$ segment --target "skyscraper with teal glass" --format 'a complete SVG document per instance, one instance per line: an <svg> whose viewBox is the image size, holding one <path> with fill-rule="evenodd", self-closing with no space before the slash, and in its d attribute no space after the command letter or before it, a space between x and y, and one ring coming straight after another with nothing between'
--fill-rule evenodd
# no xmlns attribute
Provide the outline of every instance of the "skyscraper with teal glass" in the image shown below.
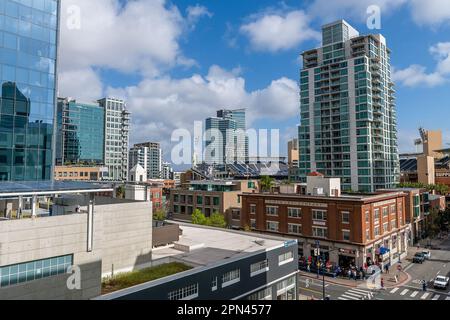
<svg viewBox="0 0 450 320"><path fill-rule="evenodd" d="M329 177L340 177L343 190L364 191L370 192L377 189L394 187L399 181L399 161L397 141L397 126L394 90L394 85L391 79L391 52L386 43L386 39L380 34L361 35L345 21L342 20L323 26L323 42L322 47L302 52L303 66L300 75L301 123L299 129L299 166L296 177L297 181L306 181L306 176L312 171L318 171Z"/></svg>
<svg viewBox="0 0 450 320"><path fill-rule="evenodd" d="M59 0L0 0L0 74L1 88L0 111L0 181L39 181L52 179L53 161L56 94L56 77L59 18Z"/></svg>
<svg viewBox="0 0 450 320"><path fill-rule="evenodd" d="M83 164L102 165L106 162L104 158L105 152L105 109L97 103L82 103L70 98L58 98L57 113L56 157L56 165L73 164Z"/></svg>

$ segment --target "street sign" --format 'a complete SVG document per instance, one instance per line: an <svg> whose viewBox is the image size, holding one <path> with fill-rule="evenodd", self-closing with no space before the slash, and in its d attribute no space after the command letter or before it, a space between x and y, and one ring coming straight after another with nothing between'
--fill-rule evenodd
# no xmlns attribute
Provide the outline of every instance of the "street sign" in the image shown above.
<svg viewBox="0 0 450 320"><path fill-rule="evenodd" d="M314 255L317 256L315 257L320 256L320 249L319 248L315 248L314 251Z"/></svg>
<svg viewBox="0 0 450 320"><path fill-rule="evenodd" d="M315 242L316 246L319 246L320 243L319 240L316 240Z"/></svg>

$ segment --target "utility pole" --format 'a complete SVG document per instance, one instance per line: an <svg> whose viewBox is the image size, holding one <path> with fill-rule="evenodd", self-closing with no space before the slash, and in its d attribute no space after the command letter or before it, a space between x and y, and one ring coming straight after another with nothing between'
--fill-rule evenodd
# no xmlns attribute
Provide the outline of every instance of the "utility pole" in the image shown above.
<svg viewBox="0 0 450 320"><path fill-rule="evenodd" d="M326 298L325 291L325 262L324 264L325 260L325 253L323 253L323 262L322 264L323 268L322 266L323 278L323 300L327 299Z"/></svg>
<svg viewBox="0 0 450 320"><path fill-rule="evenodd" d="M320 266L319 262L320 254L320 246L319 246L320 244L318 240L316 240L316 252L315 252L317 268L317 279L319 279L320 273Z"/></svg>

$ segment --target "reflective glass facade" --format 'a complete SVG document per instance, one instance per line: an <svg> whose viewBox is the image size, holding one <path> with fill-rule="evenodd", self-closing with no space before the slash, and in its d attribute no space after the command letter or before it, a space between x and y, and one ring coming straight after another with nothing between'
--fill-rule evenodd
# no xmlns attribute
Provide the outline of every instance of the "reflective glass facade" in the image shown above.
<svg viewBox="0 0 450 320"><path fill-rule="evenodd" d="M89 104L79 103L73 100L63 99L58 99L57 114L56 160L57 165L72 164L104 164L104 147L105 109L97 104Z"/></svg>
<svg viewBox="0 0 450 320"><path fill-rule="evenodd" d="M0 110L0 181L31 181L50 180L51 176L53 159L52 151L54 127L57 45L58 30L58 0L0 0L0 75L1 87Z"/></svg>

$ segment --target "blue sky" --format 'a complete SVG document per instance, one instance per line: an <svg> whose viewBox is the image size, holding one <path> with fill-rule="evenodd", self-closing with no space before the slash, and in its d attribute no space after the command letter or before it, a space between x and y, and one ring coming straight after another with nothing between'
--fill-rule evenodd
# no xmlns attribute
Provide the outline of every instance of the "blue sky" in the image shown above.
<svg viewBox="0 0 450 320"><path fill-rule="evenodd" d="M63 19L67 19L67 6L74 4L80 6L81 27L77 30L62 29L60 95L68 95L86 100L94 99L99 95L113 95L125 98L133 115L132 143L147 140L160 140L169 150L170 134L175 128L184 127L191 131L194 119L201 121L222 107L248 107L250 115L249 124L256 128L280 128L282 140L295 135L299 117L296 86L300 69L299 52L321 45L318 37L321 25L343 17L362 34L382 33L392 51L392 61L396 82L400 152L415 151L412 142L418 135L417 127L443 130L445 142L450 142L449 78L450 74L450 1L442 0L421 1L417 0L337 0L332 2L323 0L294 1L242 0L175 1L151 0L120 1L116 0L96 0L98 7L86 0L63 0ZM375 3L381 8L381 30L368 30L366 8ZM91 10L99 22L91 22ZM131 35L124 41L123 33ZM76 45L71 44L72 40L78 41ZM84 40L87 48L81 47ZM287 148L282 144L282 153ZM108 43L105 38L115 40Z"/></svg>

